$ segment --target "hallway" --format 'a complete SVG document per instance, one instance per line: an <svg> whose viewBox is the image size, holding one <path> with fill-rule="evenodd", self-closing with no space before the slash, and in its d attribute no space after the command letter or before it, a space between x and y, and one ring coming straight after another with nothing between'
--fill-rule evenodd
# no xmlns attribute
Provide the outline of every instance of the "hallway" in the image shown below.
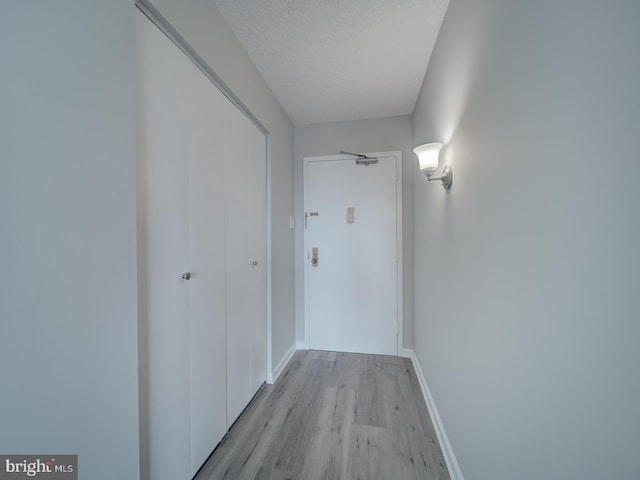
<svg viewBox="0 0 640 480"><path fill-rule="evenodd" d="M264 386L196 477L196 480L231 479L408 479L449 480L449 476L410 360L398 357L315 351L298 351L275 384Z"/></svg>
<svg viewBox="0 0 640 480"><path fill-rule="evenodd" d="M16 454L49 460L49 453L77 456L81 477L92 480L191 480L210 457L198 479L227 478L448 478L452 480L640 480L640 347L640 166L637 139L640 128L640 2L465 0L305 2L234 0L4 1L0 1L0 51L4 76L0 92L0 263L5 274L0 281L0 376L4 385L0 415L0 470L10 468L3 457ZM336 200L336 191L309 182L309 158L348 156L370 174L376 167L361 158L396 152L395 239L374 229L355 236L373 202L338 202L334 214L308 203L310 192L322 202ZM349 291L352 285L377 298L396 291L395 305L382 318L396 317L396 328L375 329L369 315L348 337L383 332L392 350L369 350L409 358L329 353L366 350L316 341L319 327L329 340L344 341L347 322L323 323L319 305L348 316L360 306L381 313L374 303ZM317 239L352 248L353 278L325 267L347 255L334 255ZM422 167L413 149L429 143L442 145L437 158ZM346 300L349 309L310 289L319 278ZM336 229L313 239L310 231L335 217ZM396 255L382 258L372 248L384 238ZM448 166L453 172L453 187L445 190L439 178ZM385 270L388 284L377 286L368 273ZM153 35L174 49L170 57L150 41ZM148 141L148 122L158 126L157 143ZM355 233L348 244L334 233L340 228ZM383 203L393 210L393 192L387 189ZM261 162L245 163L255 147ZM140 88L144 78L154 80L148 91ZM155 27L144 35L140 19Z"/></svg>

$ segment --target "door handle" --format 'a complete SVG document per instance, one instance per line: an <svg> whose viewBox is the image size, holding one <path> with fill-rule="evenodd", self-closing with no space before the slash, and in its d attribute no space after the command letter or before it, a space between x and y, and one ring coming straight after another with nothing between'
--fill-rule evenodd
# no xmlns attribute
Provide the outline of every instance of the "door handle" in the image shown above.
<svg viewBox="0 0 640 480"><path fill-rule="evenodd" d="M181 276L182 279L186 280L190 280L192 275L191 272L186 272L181 275Z"/></svg>

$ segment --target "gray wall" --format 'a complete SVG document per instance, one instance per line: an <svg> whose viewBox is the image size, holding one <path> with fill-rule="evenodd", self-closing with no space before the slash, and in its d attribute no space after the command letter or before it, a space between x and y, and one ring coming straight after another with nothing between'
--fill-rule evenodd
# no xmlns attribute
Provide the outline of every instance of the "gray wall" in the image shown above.
<svg viewBox="0 0 640 480"><path fill-rule="evenodd" d="M295 289L296 307L296 336L298 341L303 341L305 336L304 307L304 234L302 226L304 222L303 173L303 157L308 156L336 155L342 150L354 152L373 152L401 150L403 159L403 246L404 260L403 265L404 287L403 311L404 323L404 345L410 348L413 335L413 238L412 221L413 213L412 206L413 202L411 166L413 156L411 142L411 116L406 116L299 126L295 127L295 202L296 236L295 240L296 276Z"/></svg>
<svg viewBox="0 0 640 480"><path fill-rule="evenodd" d="M0 452L20 454L78 454L80 477L90 479L138 479L138 421L135 177L135 29L132 1L11 1L0 2L0 56L2 63L0 98L0 346Z"/></svg>
<svg viewBox="0 0 640 480"><path fill-rule="evenodd" d="M451 0L414 114L413 142L440 141L446 144L440 163L454 166L453 188L448 192L426 181L414 165L415 285L415 349L466 480L557 479L637 479L640 474L640 374L640 320L640 165L637 145L640 122L640 63L638 59L640 4L636 1L605 2L568 0L558 2Z"/></svg>
<svg viewBox="0 0 640 480"><path fill-rule="evenodd" d="M208 64L233 92L266 127L270 131L271 159L271 206L272 306L272 351L273 367L278 364L295 342L294 307L294 268L293 259L294 239L293 230L289 230L289 216L293 215L294 208L293 179L293 125L271 91L266 84L212 0L153 0L152 3Z"/></svg>

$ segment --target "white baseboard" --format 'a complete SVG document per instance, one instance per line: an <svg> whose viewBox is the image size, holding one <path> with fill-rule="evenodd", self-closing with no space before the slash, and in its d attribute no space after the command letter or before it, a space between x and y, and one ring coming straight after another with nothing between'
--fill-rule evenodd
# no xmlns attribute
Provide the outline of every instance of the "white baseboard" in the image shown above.
<svg viewBox="0 0 640 480"><path fill-rule="evenodd" d="M425 401L444 457L451 480L464 480L461 470L445 431L444 427L433 398L430 392L420 365L413 349L404 349L402 356L411 359L418 378Z"/></svg>
<svg viewBox="0 0 640 480"><path fill-rule="evenodd" d="M296 344L294 344L285 355L278 364L272 371L267 374L267 383L272 384L277 380L280 375L284 370L288 363L296 352Z"/></svg>
<svg viewBox="0 0 640 480"><path fill-rule="evenodd" d="M296 344L296 349L299 350L308 350L305 340L301 341L297 341Z"/></svg>

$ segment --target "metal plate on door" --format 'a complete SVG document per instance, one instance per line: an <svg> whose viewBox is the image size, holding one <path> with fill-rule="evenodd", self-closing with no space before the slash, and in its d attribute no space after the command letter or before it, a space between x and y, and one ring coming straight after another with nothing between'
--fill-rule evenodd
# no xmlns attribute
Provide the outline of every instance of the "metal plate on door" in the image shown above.
<svg viewBox="0 0 640 480"><path fill-rule="evenodd" d="M313 247L312 250L312 260L311 258L312 267L318 267L318 249L317 247Z"/></svg>

